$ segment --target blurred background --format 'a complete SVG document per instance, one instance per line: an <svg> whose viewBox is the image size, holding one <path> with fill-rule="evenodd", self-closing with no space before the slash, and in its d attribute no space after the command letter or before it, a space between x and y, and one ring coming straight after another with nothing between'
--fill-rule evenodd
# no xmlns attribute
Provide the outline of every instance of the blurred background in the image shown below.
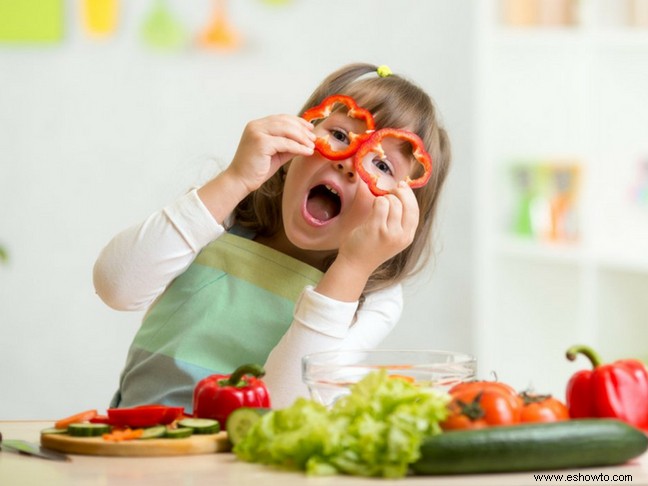
<svg viewBox="0 0 648 486"><path fill-rule="evenodd" d="M94 293L91 270L98 253L115 233L137 222L228 165L247 121L273 113L295 113L322 78L345 63L363 61L385 65L418 83L433 97L453 143L453 167L444 193L436 233L437 257L426 272L407 284L402 322L381 347L436 348L476 353L482 378L495 375L520 389L528 387L562 396L568 375L587 364L566 362L563 351L573 343L594 345L606 359L632 356L647 359L648 325L648 114L648 9L645 0L326 0L0 0L0 419L53 418L108 405L142 314L117 312L106 307Z"/></svg>

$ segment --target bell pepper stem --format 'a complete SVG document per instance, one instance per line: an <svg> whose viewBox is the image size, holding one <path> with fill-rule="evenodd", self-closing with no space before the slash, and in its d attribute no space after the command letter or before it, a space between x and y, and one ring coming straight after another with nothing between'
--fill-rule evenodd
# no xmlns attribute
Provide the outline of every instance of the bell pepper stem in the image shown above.
<svg viewBox="0 0 648 486"><path fill-rule="evenodd" d="M599 355L591 348L587 346L583 345L574 345L567 350L566 355L568 360L573 361L577 358L578 354L582 354L588 358L592 364L593 368L600 366L603 362Z"/></svg>
<svg viewBox="0 0 648 486"><path fill-rule="evenodd" d="M245 364L240 366L232 373L227 381L227 386L238 386L243 376L248 375L252 375L259 378L265 375L265 370L260 365L254 364Z"/></svg>

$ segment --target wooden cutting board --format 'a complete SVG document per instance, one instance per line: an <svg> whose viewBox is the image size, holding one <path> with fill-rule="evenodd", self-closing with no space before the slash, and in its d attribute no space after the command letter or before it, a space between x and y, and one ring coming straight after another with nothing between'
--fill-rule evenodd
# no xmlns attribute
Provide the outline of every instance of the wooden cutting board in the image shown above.
<svg viewBox="0 0 648 486"><path fill-rule="evenodd" d="M73 437L63 434L41 434L41 446L65 453L104 456L140 457L147 456L168 456L215 453L220 452L227 452L231 450L231 445L224 430L217 434L199 435L195 434L187 438L177 439L162 438L156 439L133 440L117 442L107 441L100 437L85 438L79 437Z"/></svg>

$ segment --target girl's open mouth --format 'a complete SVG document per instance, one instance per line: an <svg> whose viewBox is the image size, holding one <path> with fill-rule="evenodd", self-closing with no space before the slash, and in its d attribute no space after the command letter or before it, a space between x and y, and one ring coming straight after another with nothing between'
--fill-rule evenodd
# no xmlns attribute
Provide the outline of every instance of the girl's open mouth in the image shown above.
<svg viewBox="0 0 648 486"><path fill-rule="evenodd" d="M328 222L340 214L342 204L338 191L333 187L327 184L321 184L312 188L309 192L305 206L305 213L315 222L320 224Z"/></svg>

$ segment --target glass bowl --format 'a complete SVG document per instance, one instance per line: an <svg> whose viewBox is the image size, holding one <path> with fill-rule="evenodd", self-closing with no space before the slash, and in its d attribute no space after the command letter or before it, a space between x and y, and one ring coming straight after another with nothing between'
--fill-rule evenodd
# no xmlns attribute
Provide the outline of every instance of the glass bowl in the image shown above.
<svg viewBox="0 0 648 486"><path fill-rule="evenodd" d="M457 383L475 379L477 369L475 358L469 354L451 351L411 349L376 349L372 350L353 350L320 352L307 355L302 358L302 377L309 390L312 399L327 406L333 404L338 398L349 393L350 387L370 372L385 369L389 375L399 375L421 386L446 391Z"/></svg>

